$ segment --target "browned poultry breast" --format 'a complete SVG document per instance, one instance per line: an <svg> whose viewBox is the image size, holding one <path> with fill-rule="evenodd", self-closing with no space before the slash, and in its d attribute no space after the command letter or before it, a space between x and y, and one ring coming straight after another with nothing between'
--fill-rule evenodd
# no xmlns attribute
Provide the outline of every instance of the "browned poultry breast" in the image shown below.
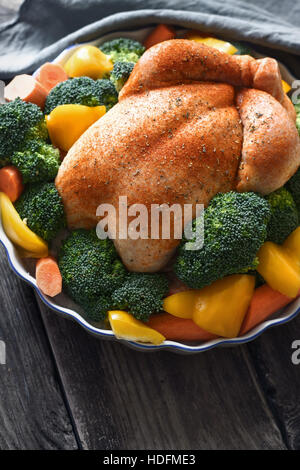
<svg viewBox="0 0 300 470"><path fill-rule="evenodd" d="M282 89L280 73L275 59L256 60L247 56L231 56L201 44L186 40L171 40L153 47L146 52L135 67L119 98L119 103L84 133L71 149L61 165L56 181L57 187L63 199L70 228L93 228L97 223L96 209L102 203L112 204L118 210L119 196L127 196L127 205L143 204L149 209L152 204L192 204L194 218L197 203L207 205L215 193L233 190L268 193L282 186L297 169L300 163L300 143L294 120L293 110ZM127 268L134 271L158 271L168 262L180 240L175 239L123 239L117 236L114 243Z"/></svg>

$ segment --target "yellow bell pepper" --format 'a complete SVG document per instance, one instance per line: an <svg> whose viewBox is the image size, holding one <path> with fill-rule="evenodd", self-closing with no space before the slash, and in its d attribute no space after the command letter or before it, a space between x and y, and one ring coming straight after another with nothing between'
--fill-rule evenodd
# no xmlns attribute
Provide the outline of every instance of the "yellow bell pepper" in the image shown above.
<svg viewBox="0 0 300 470"><path fill-rule="evenodd" d="M110 324L113 331L115 335L119 338L128 340L155 344L156 345L163 343L165 339L164 336L155 330L147 326L142 322L134 318L131 314L124 311L109 311L108 314Z"/></svg>
<svg viewBox="0 0 300 470"><path fill-rule="evenodd" d="M48 244L41 238L29 229L27 225L22 221L14 206L6 194L1 192L0 195L0 201L2 224L5 232L9 239L24 250L31 253L31 257L40 258L48 256Z"/></svg>
<svg viewBox="0 0 300 470"><path fill-rule="evenodd" d="M296 297L300 289L300 271L299 264L291 252L287 249L272 242L265 242L258 252L259 265L258 265L257 270L272 289L276 290L286 296L292 298ZM292 246L292 239L290 239L290 246Z"/></svg>
<svg viewBox="0 0 300 470"><path fill-rule="evenodd" d="M218 39L214 37L206 37L196 33L191 32L186 35L186 38L193 41L202 43L207 45L208 46L215 48L222 52L229 53L227 54L232 55L237 52L237 48L235 46L228 42Z"/></svg>
<svg viewBox="0 0 300 470"><path fill-rule="evenodd" d="M17 251L20 257L20 258L24 259L35 258L38 257L33 253L23 249L24 248L18 247L17 246ZM37 258L42 258L48 256L46 255L44 256L39 257Z"/></svg>
<svg viewBox="0 0 300 470"><path fill-rule="evenodd" d="M46 118L47 125L50 138L53 145L67 152L85 131L96 121L105 114L106 110L105 106L90 107L76 104L67 104L56 107Z"/></svg>
<svg viewBox="0 0 300 470"><path fill-rule="evenodd" d="M77 49L68 60L64 67L66 72L69 77L74 77L87 76L93 79L98 79L104 76L113 69L113 64L110 60L101 50L94 46L86 45L88 46L83 46Z"/></svg>
<svg viewBox="0 0 300 470"><path fill-rule="evenodd" d="M282 84L283 90L286 94L287 93L291 90L291 87L286 81L282 80Z"/></svg>
<svg viewBox="0 0 300 470"><path fill-rule="evenodd" d="M239 333L243 321L248 309L250 302L252 298L255 286L255 280L254 276L243 274L237 274L223 278L204 288L198 291L198 296L194 307L193 320L197 325L207 331L222 337L236 337Z"/></svg>
<svg viewBox="0 0 300 470"><path fill-rule="evenodd" d="M300 227L298 227L292 232L282 245L284 249L288 251L295 260L300 263Z"/></svg>
<svg viewBox="0 0 300 470"><path fill-rule="evenodd" d="M179 292L175 294L169 296L164 299L163 304L163 310L170 314L180 318L192 319L193 315L194 306L196 301L197 296L199 296L199 290L186 290L188 291Z"/></svg>

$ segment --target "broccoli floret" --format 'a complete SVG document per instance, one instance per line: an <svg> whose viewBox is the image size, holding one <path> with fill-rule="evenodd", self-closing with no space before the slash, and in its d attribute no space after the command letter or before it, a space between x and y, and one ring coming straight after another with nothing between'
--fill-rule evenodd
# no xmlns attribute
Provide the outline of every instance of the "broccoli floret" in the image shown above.
<svg viewBox="0 0 300 470"><path fill-rule="evenodd" d="M61 198L54 184L52 183L37 183L27 188L16 203L15 206L18 213L23 220L25 219L27 224L30 229L45 240L49 241L55 238L60 229L64 228L66 224L63 205Z"/></svg>
<svg viewBox="0 0 300 470"><path fill-rule="evenodd" d="M107 110L111 109L117 102L118 100L118 93L113 83L108 79L100 79L96 81L96 85L97 95L99 99L99 104L101 105L105 105Z"/></svg>
<svg viewBox="0 0 300 470"><path fill-rule="evenodd" d="M0 166L4 166L9 163L11 157L14 152L19 150L21 146L23 146L25 141L33 138L37 138L46 140L48 136L47 128L43 114L40 108L36 105L31 103L27 103L18 98L17 99L9 103L0 106Z"/></svg>
<svg viewBox="0 0 300 470"><path fill-rule="evenodd" d="M163 274L130 273L124 284L112 294L112 300L116 308L123 310L128 309L130 313L140 320L147 321L150 315L154 313L159 312L162 308L163 297L168 293L168 282L166 278Z"/></svg>
<svg viewBox="0 0 300 470"><path fill-rule="evenodd" d="M115 62L113 70L110 76L110 79L114 85L118 93L120 91L128 79L133 69L135 64L132 62Z"/></svg>
<svg viewBox="0 0 300 470"><path fill-rule="evenodd" d="M25 138L25 140L22 145L23 148L28 141L36 140L40 140L45 142L49 140L49 137L47 125L45 118L43 117L35 127L30 128Z"/></svg>
<svg viewBox="0 0 300 470"><path fill-rule="evenodd" d="M87 230L81 229L72 232L70 235L62 244L59 256L59 265L63 280L64 287L74 301L83 306L87 312L94 312L97 308L96 304L99 300L99 296L108 296L116 289L121 286L127 276L127 272L119 258L111 240L107 239L101 240L98 238L95 230ZM96 313L88 314L96 319ZM103 310L99 310L99 315L102 315Z"/></svg>
<svg viewBox="0 0 300 470"><path fill-rule="evenodd" d="M45 109L45 114L50 114L52 110L61 105L68 104L79 104L92 107L96 106L105 105L108 110L118 101L118 94L114 86L110 80L104 79L94 80L88 77L79 77L75 78L69 79L59 84L51 90L46 100Z"/></svg>
<svg viewBox="0 0 300 470"><path fill-rule="evenodd" d="M300 222L300 167L295 174L289 180L286 185L287 188L290 192L296 205L298 212L299 220Z"/></svg>
<svg viewBox="0 0 300 470"><path fill-rule="evenodd" d="M224 194L220 193L214 197L208 207L204 212L204 246L197 250L186 250L187 239L183 239L179 249L179 253L174 268L178 278L192 288L201 288L227 275L245 272L256 269L258 262L256 255L266 238L267 232L267 225L271 216L271 210L267 200L252 192L246 193L229 192ZM196 219L193 224L195 228Z"/></svg>
<svg viewBox="0 0 300 470"><path fill-rule="evenodd" d="M44 110L45 114L50 114L52 110L61 105L68 104L79 104L89 106L97 106L100 104L96 92L95 85L96 81L88 77L79 77L77 78L71 78L55 86L50 92L47 97Z"/></svg>
<svg viewBox="0 0 300 470"><path fill-rule="evenodd" d="M114 309L112 298L109 294L102 294L91 300L85 301L81 304L84 310L87 319L92 322L97 322L105 320L107 316L107 311Z"/></svg>
<svg viewBox="0 0 300 470"><path fill-rule="evenodd" d="M168 282L164 275L158 274L128 273L118 256L111 239L99 240L95 230L88 230L80 229L73 232L62 244L59 256L59 267L62 275L64 287L73 300L82 306L89 320L95 322L105 319L107 311L113 309L128 309L136 318L147 320L152 313L159 311L162 307L162 299L168 289Z"/></svg>
<svg viewBox="0 0 300 470"><path fill-rule="evenodd" d="M286 188L281 188L265 197L270 205L272 214L267 227L267 240L271 241L278 244L282 244L291 232L297 228L299 224L299 218L296 205L290 192Z"/></svg>
<svg viewBox="0 0 300 470"><path fill-rule="evenodd" d="M114 63L118 61L121 62L131 62L136 63L144 52L146 48L139 42L129 38L117 38L104 43L99 47L102 52L110 57L110 60Z"/></svg>
<svg viewBox="0 0 300 470"><path fill-rule="evenodd" d="M22 174L24 184L25 183L32 183L53 181L56 176L59 168L60 158L59 150L48 144L42 141L32 140L34 141L27 141L24 150L14 153L11 159L12 164L17 167Z"/></svg>

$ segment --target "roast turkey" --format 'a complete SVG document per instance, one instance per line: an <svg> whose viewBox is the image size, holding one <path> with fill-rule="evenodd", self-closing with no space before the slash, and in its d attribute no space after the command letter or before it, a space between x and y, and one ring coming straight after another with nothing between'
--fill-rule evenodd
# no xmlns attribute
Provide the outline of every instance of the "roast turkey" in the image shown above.
<svg viewBox="0 0 300 470"><path fill-rule="evenodd" d="M300 144L295 122L294 108L282 89L280 72L276 60L269 58L257 60L248 56L231 56L202 44L186 40L170 40L152 47L140 59L119 96L119 103L85 132L69 151L61 166L55 183L64 203L68 224L71 229L95 227L99 219L95 213L99 204L113 204L118 219L119 196L127 196L127 205L144 204L150 210L151 204L192 204L194 218L197 203L207 205L216 193L232 190L257 192L267 194L282 186L296 171L300 163ZM179 241L172 236L171 239L123 239L117 232L115 245L125 265L131 271L152 272L162 269L171 257Z"/></svg>

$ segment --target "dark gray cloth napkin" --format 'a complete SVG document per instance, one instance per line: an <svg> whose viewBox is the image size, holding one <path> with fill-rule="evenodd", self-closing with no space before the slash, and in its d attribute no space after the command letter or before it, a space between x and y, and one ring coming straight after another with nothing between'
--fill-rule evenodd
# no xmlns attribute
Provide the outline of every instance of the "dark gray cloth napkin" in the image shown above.
<svg viewBox="0 0 300 470"><path fill-rule="evenodd" d="M167 23L189 28L200 28L204 31L216 32L226 38L249 40L259 47L263 46L271 55L276 56L290 67L294 73L300 75L300 0L250 0L160 0L122 0L24 0L16 20L0 25L0 78L8 79L18 73L31 72L44 62L52 59L66 47L76 42L91 40L107 33L119 30L132 29L157 23Z"/></svg>

